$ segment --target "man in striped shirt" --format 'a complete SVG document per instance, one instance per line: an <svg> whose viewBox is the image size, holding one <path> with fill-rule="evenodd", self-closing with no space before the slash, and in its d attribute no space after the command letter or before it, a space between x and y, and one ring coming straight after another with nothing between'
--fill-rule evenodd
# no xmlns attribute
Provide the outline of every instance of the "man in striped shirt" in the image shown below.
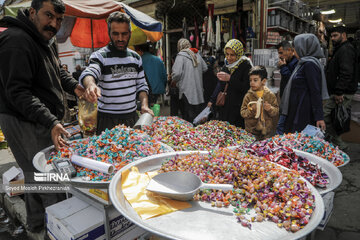
<svg viewBox="0 0 360 240"><path fill-rule="evenodd" d="M124 124L130 127L134 125L137 119L136 108L137 110L136 100L137 94L141 103L141 113L147 112L153 115L152 111L148 106L148 86L146 82L141 58L136 52L127 48L131 33L130 19L125 13L115 12L108 17L108 30L111 42L105 47L93 53L90 58L90 64L83 72L80 77L79 81L86 88L85 95L88 99L94 102L98 101L98 112L97 135L98 135L107 128L110 129L119 124Z"/></svg>

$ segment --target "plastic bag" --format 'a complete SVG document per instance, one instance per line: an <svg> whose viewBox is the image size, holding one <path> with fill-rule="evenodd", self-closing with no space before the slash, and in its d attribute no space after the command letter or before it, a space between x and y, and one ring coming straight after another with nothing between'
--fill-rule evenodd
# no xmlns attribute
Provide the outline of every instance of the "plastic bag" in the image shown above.
<svg viewBox="0 0 360 240"><path fill-rule="evenodd" d="M154 116L159 116L160 114L160 105L158 104L154 104L152 108L151 106L151 110L154 112Z"/></svg>
<svg viewBox="0 0 360 240"><path fill-rule="evenodd" d="M319 138L324 139L325 136L324 135L321 129L312 125L307 125L304 130L303 129L301 133L304 134L311 136L314 136Z"/></svg>
<svg viewBox="0 0 360 240"><path fill-rule="evenodd" d="M199 123L204 122L204 120L207 121L204 119L207 119L209 115L211 112L211 111L210 107L207 107L199 114L198 115L193 121L193 124L196 125Z"/></svg>
<svg viewBox="0 0 360 240"><path fill-rule="evenodd" d="M78 116L79 125L84 136L84 137L88 137L94 135L96 131L97 123L97 103L92 103L88 102L83 99L79 99L78 101L78 105L79 109Z"/></svg>
<svg viewBox="0 0 360 240"><path fill-rule="evenodd" d="M345 107L343 104L338 104L332 111L332 113L333 127L337 134L339 135L346 132L350 131L351 110L351 108L350 107L346 108Z"/></svg>

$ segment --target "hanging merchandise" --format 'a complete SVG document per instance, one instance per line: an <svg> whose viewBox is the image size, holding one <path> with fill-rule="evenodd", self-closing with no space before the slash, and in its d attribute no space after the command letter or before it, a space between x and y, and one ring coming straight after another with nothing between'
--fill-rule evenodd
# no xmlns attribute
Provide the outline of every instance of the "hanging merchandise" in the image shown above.
<svg viewBox="0 0 360 240"><path fill-rule="evenodd" d="M253 27L248 26L250 27L247 27L246 34L246 38L255 38L255 34L252 28Z"/></svg>
<svg viewBox="0 0 360 240"><path fill-rule="evenodd" d="M201 35L201 41L202 41L201 45L204 46L206 45L207 33L208 21L208 17L206 16L205 15L204 20L202 27L202 31L200 35Z"/></svg>
<svg viewBox="0 0 360 240"><path fill-rule="evenodd" d="M236 31L235 22L233 19L231 24L232 34L232 39L237 39L237 35Z"/></svg>
<svg viewBox="0 0 360 240"><path fill-rule="evenodd" d="M195 37L192 31L189 38L189 39L191 43L193 43L195 39Z"/></svg>
<svg viewBox="0 0 360 240"><path fill-rule="evenodd" d="M213 47L214 47L215 43L215 35L213 29L213 23L212 25L214 9L214 4L209 4L208 6L209 16L207 32L207 42L208 46Z"/></svg>
<svg viewBox="0 0 360 240"><path fill-rule="evenodd" d="M183 38L188 39L188 34L187 27L186 18L184 17L182 21L183 25L182 24Z"/></svg>
<svg viewBox="0 0 360 240"><path fill-rule="evenodd" d="M162 39L161 39L156 43L157 55L157 56L161 58L162 61L164 61L163 51L162 48Z"/></svg>
<svg viewBox="0 0 360 240"><path fill-rule="evenodd" d="M196 43L196 48L199 49L199 31L198 26L195 15L194 17L194 21L195 31L194 29L195 33Z"/></svg>
<svg viewBox="0 0 360 240"><path fill-rule="evenodd" d="M221 35L220 30L221 32L220 20L219 16L217 16L216 25L216 38L215 45L216 51L219 51L221 48Z"/></svg>
<svg viewBox="0 0 360 240"><path fill-rule="evenodd" d="M221 29L221 33L225 33L229 32L230 24L230 19L225 17L221 16L221 24L220 22Z"/></svg>
<svg viewBox="0 0 360 240"><path fill-rule="evenodd" d="M226 33L224 33L223 36L224 42L227 43L230 38L230 33L228 32Z"/></svg>

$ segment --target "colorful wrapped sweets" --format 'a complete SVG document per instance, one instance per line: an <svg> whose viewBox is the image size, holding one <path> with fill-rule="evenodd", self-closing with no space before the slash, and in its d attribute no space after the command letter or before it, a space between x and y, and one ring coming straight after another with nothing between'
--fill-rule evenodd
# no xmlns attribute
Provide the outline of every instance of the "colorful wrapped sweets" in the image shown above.
<svg viewBox="0 0 360 240"><path fill-rule="evenodd" d="M49 165L54 159L63 158L70 158L72 154L73 154L112 164L116 169L113 174L108 175L99 172L74 165L77 170L77 176L89 181L107 181L111 179L115 172L127 164L136 160L139 158L166 152L167 151L161 143L152 138L142 131L129 128L123 125L119 125L110 130L105 130L101 135L90 137L86 139L78 140L71 142L69 146L61 149L60 151L51 153L48 162Z"/></svg>
<svg viewBox="0 0 360 240"><path fill-rule="evenodd" d="M206 183L225 183L234 185L234 190L226 192L207 189L194 196L194 200L208 201L214 206L220 207L232 205L237 219L243 226L251 228L251 222L261 222L265 220L273 221L277 226L282 227L289 231L295 232L307 225L315 207L315 198L312 194L306 183L296 171L288 170L266 160L246 153L227 149L220 149L212 152L207 155L193 154L182 157L176 157L168 161L162 165L160 172L177 171L186 171L191 172L199 176L202 181ZM255 213L252 217L248 215L251 209L255 209Z"/></svg>
<svg viewBox="0 0 360 240"><path fill-rule="evenodd" d="M250 154L254 154L256 156L263 157L267 160L281 165L285 167L290 169L295 170L303 177L307 180L314 186L324 188L329 184L329 178L325 172L316 164L311 162L307 159L297 155L293 150L287 147L278 146L270 142L256 142L245 148L241 147L237 148L237 151L246 151Z"/></svg>
<svg viewBox="0 0 360 240"><path fill-rule="evenodd" d="M322 158L326 159L331 162L336 166L341 166L349 162L350 160L349 156L337 147L326 141L317 137L310 136L300 133L288 133L290 134L278 135L264 140L259 144L263 145L268 143L272 143L274 145L287 147L311 153Z"/></svg>
<svg viewBox="0 0 360 240"><path fill-rule="evenodd" d="M209 150L218 147L225 147L237 145L246 145L255 141L255 137L244 130L231 125L227 122L213 120L205 123L205 124L194 127L188 122L177 117L161 117L156 119L155 117L153 125L145 130L152 137L170 146L176 151L187 150Z"/></svg>

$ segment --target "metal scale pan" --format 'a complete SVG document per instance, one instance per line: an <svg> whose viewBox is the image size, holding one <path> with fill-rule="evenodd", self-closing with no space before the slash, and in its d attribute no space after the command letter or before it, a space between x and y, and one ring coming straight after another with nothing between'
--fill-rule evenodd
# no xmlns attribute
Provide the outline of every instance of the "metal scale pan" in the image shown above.
<svg viewBox="0 0 360 240"><path fill-rule="evenodd" d="M53 145L51 146L46 148L36 154L33 159L33 166L40 172L50 172L53 168L51 164L47 164L47 162L49 158L51 152L55 151L55 149ZM98 188L102 189L104 188L108 188L110 181L91 181L85 180L81 177L73 177L75 178L71 178L71 182L70 182L74 187L87 188ZM160 143L166 150L168 152L174 152L174 150L169 146L165 144L161 143ZM80 140L75 140L78 141Z"/></svg>
<svg viewBox="0 0 360 240"><path fill-rule="evenodd" d="M184 151L182 152L177 152L154 155L129 164L117 172L111 181L109 188L109 193L112 203L119 212L128 219L142 228L159 236L171 239L224 239L228 240L233 239L251 239L255 240L264 239L269 240L298 239L311 233L319 224L324 214L324 204L321 196L315 188L310 183L305 180L315 198L315 203L316 207L312 215L308 224L302 229L295 233L289 232L282 228L277 227L277 224L269 221L252 223L252 229L246 228L236 221L233 211L233 207L224 207L220 208L212 207L210 203L198 201L190 201L192 207L156 217L150 219L144 220L136 213L123 194L121 184L121 173L126 170L130 170L133 165L137 167L140 173L157 170L161 167L162 163L173 157L188 155L197 151ZM205 151L201 151L200 154L209 154ZM249 212L254 215L254 209Z"/></svg>

